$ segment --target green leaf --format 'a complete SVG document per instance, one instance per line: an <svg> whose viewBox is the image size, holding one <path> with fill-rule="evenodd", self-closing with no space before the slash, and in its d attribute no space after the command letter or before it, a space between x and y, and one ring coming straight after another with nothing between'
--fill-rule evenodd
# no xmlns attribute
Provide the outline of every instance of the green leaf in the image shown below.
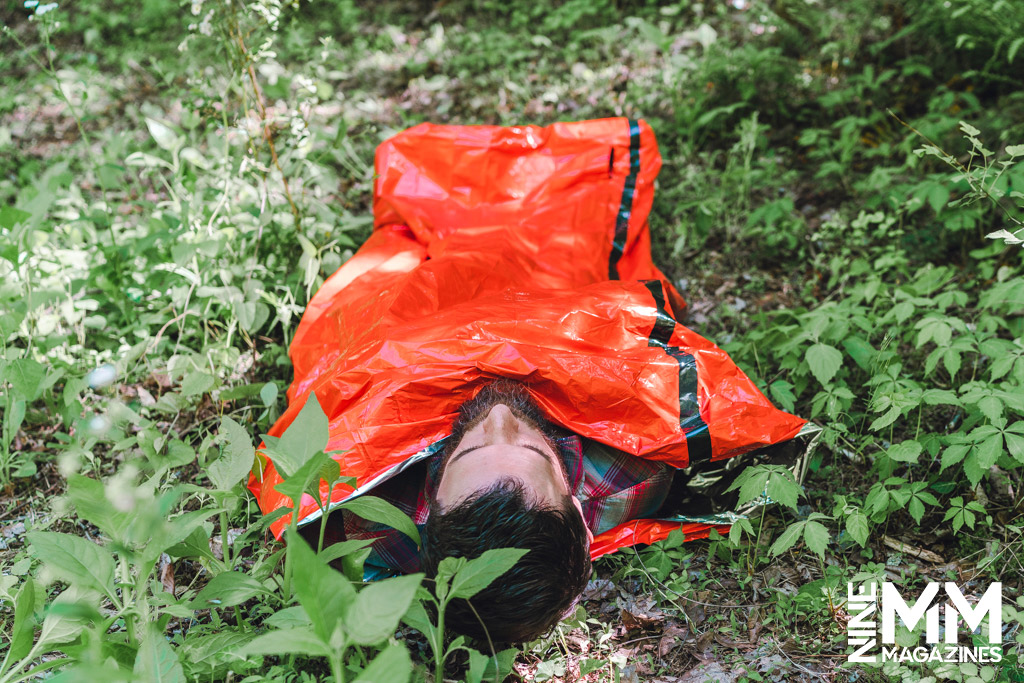
<svg viewBox="0 0 1024 683"><path fill-rule="evenodd" d="M417 600L412 603L407 611L402 617L402 621L429 638L434 630L434 625L420 600Z"/></svg>
<svg viewBox="0 0 1024 683"><path fill-rule="evenodd" d="M819 343L812 346L807 350L806 359L812 373L822 385L826 385L835 375L842 365L842 354L835 348L826 344Z"/></svg>
<svg viewBox="0 0 1024 683"><path fill-rule="evenodd" d="M32 547L31 554L47 565L56 577L68 583L96 589L117 601L113 591L114 561L112 555L104 548L83 538L68 534L49 532L29 532L27 537Z"/></svg>
<svg viewBox="0 0 1024 683"><path fill-rule="evenodd" d="M225 443L221 456L208 466L208 476L216 488L223 491L231 490L237 484L247 477L253 465L255 451L249 433L230 417L224 417L221 422L220 433Z"/></svg>
<svg viewBox="0 0 1024 683"><path fill-rule="evenodd" d="M772 556L778 556L792 547L799 538L804 526L804 522L798 522L789 526L770 547L769 552Z"/></svg>
<svg viewBox="0 0 1024 683"><path fill-rule="evenodd" d="M95 525L107 536L114 540L123 541L133 518L131 514L117 510L106 497L104 484L100 481L74 473L68 480L67 494L74 505L79 517Z"/></svg>
<svg viewBox="0 0 1024 683"><path fill-rule="evenodd" d="M792 509L796 509L799 495L802 491L800 486L793 478L791 473L785 470L780 471L773 471L768 481L767 488L768 495L772 500Z"/></svg>
<svg viewBox="0 0 1024 683"><path fill-rule="evenodd" d="M145 121L150 133L158 145L163 149L167 151L173 151L182 144L183 139L176 134L170 127L163 123L152 118L146 117Z"/></svg>
<svg viewBox="0 0 1024 683"><path fill-rule="evenodd" d="M269 407L275 403L278 395L278 386L273 382L267 382L260 390L259 394L264 406Z"/></svg>
<svg viewBox="0 0 1024 683"><path fill-rule="evenodd" d="M215 380L213 376L207 373L199 371L194 371L185 376L181 385L181 395L185 397L189 397L203 394L213 387Z"/></svg>
<svg viewBox="0 0 1024 683"><path fill-rule="evenodd" d="M887 456L891 459L898 462L917 463L919 455L922 451L922 447L920 443L916 441L908 440L890 447L887 452Z"/></svg>
<svg viewBox="0 0 1024 683"><path fill-rule="evenodd" d="M891 406L887 412L873 421L868 429L876 431L883 429L893 423L901 414L901 409L897 406Z"/></svg>
<svg viewBox="0 0 1024 683"><path fill-rule="evenodd" d="M346 612L356 596L354 587L342 575L322 562L295 528L289 527L286 533L287 552L293 553L294 582L295 592L301 605L308 615L313 626L313 631L323 643L330 643L335 629L340 627Z"/></svg>
<svg viewBox="0 0 1024 683"><path fill-rule="evenodd" d="M414 522L404 513L393 505L378 497L370 495L363 495L343 503L341 507L368 521L387 525L403 533L413 539L418 547L421 541L418 530Z"/></svg>
<svg viewBox="0 0 1024 683"><path fill-rule="evenodd" d="M356 552L372 544L375 539L358 539L338 542L324 548L318 556L322 562L329 564L343 557Z"/></svg>
<svg viewBox="0 0 1024 683"><path fill-rule="evenodd" d="M1000 433L989 437L980 444L976 446L975 451L978 461L978 465L986 472L995 464L1002 451L1003 443L1003 435Z"/></svg>
<svg viewBox="0 0 1024 683"><path fill-rule="evenodd" d="M351 641L361 645L373 645L393 635L402 617L408 610L423 579L422 573L382 580L360 590L345 617L345 626Z"/></svg>
<svg viewBox="0 0 1024 683"><path fill-rule="evenodd" d="M311 627L311 623L308 616L300 604L277 611L263 622L266 626L276 629L282 629L305 628Z"/></svg>
<svg viewBox="0 0 1024 683"><path fill-rule="evenodd" d="M785 380L776 380L769 387L772 398L787 412L794 412L796 398L792 391L793 385Z"/></svg>
<svg viewBox="0 0 1024 683"><path fill-rule="evenodd" d="M293 474L312 457L326 448L329 435L328 420L321 407L315 393L311 392L301 411L273 448L273 458L276 468L286 477Z"/></svg>
<svg viewBox="0 0 1024 683"><path fill-rule="evenodd" d="M997 422L1002 418L1004 405L1000 399L994 396L988 396L981 398L978 402L978 407L987 418L993 422Z"/></svg>
<svg viewBox="0 0 1024 683"><path fill-rule="evenodd" d="M943 453L941 461L940 472L957 463L963 460L969 450L968 445L953 445L946 448Z"/></svg>
<svg viewBox="0 0 1024 683"><path fill-rule="evenodd" d="M6 205L0 208L0 228L9 230L31 218L32 214L14 207Z"/></svg>
<svg viewBox="0 0 1024 683"><path fill-rule="evenodd" d="M193 600L191 604L192 609L204 609L212 607L224 608L241 604L260 594L270 592L258 580L246 574L235 571L223 571L215 576L197 595Z"/></svg>
<svg viewBox="0 0 1024 683"><path fill-rule="evenodd" d="M412 663L407 648L401 644L391 644L379 654L374 659L355 680L355 683L407 683L412 673Z"/></svg>
<svg viewBox="0 0 1024 683"><path fill-rule="evenodd" d="M1024 437L1013 433L1008 432L1004 434L1006 441L1006 445L1007 449L1013 458L1024 465Z"/></svg>
<svg viewBox="0 0 1024 683"><path fill-rule="evenodd" d="M846 529L850 536L862 547L866 546L869 533L869 528L868 519L866 515L860 512L855 512L846 518Z"/></svg>
<svg viewBox="0 0 1024 683"><path fill-rule="evenodd" d="M9 662L16 662L22 659L31 650L34 639L34 628L33 615L35 608L36 587L34 581L30 578L23 584L14 601L14 620L6 656Z"/></svg>
<svg viewBox="0 0 1024 683"><path fill-rule="evenodd" d="M304 493L309 493L322 505L324 501L320 501L319 486L321 472L326 461L331 459L329 455L320 452L300 466L294 474L286 477L284 481L274 486L275 490L288 497L293 503L293 508L297 511Z"/></svg>
<svg viewBox="0 0 1024 683"><path fill-rule="evenodd" d="M468 561L452 578L450 592L452 598L471 598L513 567L517 561L526 554L527 550L511 548L501 548L486 551L476 558Z"/></svg>
<svg viewBox="0 0 1024 683"><path fill-rule="evenodd" d="M136 657L133 670L133 680L139 683L186 683L186 678L181 664L176 653L167 640L162 631L156 628L151 628L149 633L142 643Z"/></svg>
<svg viewBox="0 0 1024 683"><path fill-rule="evenodd" d="M917 497L912 497L909 502L908 509L909 513L916 523L920 524L922 518L925 510L922 501Z"/></svg>
<svg viewBox="0 0 1024 683"><path fill-rule="evenodd" d="M726 491L728 492L740 488L738 504L742 506L749 502L756 500L765 493L765 491L770 473L766 468L760 466L746 467Z"/></svg>
<svg viewBox="0 0 1024 683"><path fill-rule="evenodd" d="M989 470L981 466L976 452L970 452L963 461L963 468L964 472L973 487L977 485Z"/></svg>
<svg viewBox="0 0 1024 683"><path fill-rule="evenodd" d="M43 365L29 358L19 358L9 363L5 374L13 389L30 403L37 398L46 373Z"/></svg>
<svg viewBox="0 0 1024 683"><path fill-rule="evenodd" d="M877 352L868 341L858 336L851 336L843 340L842 344L845 351L862 370L869 370L872 362Z"/></svg>
<svg viewBox="0 0 1024 683"><path fill-rule="evenodd" d="M299 655L327 657L330 653L330 649L311 628L296 628L292 629L276 630L261 635L255 638L237 652L239 656L245 658L256 656L295 654Z"/></svg>
<svg viewBox="0 0 1024 683"><path fill-rule="evenodd" d="M814 521L809 521L805 524L804 531L804 539L809 549L820 557L823 557L830 535L825 526L818 522Z"/></svg>
<svg viewBox="0 0 1024 683"><path fill-rule="evenodd" d="M39 642L50 646L75 640L87 626L102 619L98 611L99 593L79 585L71 585L52 601L46 610L46 614L40 631Z"/></svg>

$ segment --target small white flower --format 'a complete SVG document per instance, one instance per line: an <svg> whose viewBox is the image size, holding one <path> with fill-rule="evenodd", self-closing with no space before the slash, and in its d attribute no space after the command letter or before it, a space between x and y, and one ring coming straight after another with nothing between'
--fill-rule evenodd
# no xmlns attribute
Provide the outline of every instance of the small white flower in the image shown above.
<svg viewBox="0 0 1024 683"><path fill-rule="evenodd" d="M38 6L35 13L36 16L41 16L58 8L58 3L48 3L43 5Z"/></svg>

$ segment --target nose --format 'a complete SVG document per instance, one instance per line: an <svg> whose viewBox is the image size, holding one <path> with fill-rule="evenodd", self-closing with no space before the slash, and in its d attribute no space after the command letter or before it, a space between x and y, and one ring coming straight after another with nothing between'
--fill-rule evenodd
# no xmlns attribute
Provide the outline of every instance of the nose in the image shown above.
<svg viewBox="0 0 1024 683"><path fill-rule="evenodd" d="M497 404L492 407L484 421L484 431L491 439L502 439L506 441L512 441L518 433L519 424L519 420L509 407L503 404Z"/></svg>

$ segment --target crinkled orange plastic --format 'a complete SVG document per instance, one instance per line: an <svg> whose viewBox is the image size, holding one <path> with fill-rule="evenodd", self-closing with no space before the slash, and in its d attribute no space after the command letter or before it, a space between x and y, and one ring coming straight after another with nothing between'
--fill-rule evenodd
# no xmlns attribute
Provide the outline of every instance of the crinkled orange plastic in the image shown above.
<svg viewBox="0 0 1024 683"><path fill-rule="evenodd" d="M521 380L550 420L587 438L680 468L700 459L719 460L794 437L806 421L776 409L720 348L677 322L686 304L651 261L648 218L661 161L653 132L645 122L616 118L533 127L418 125L387 140L377 149L373 234L357 253L326 281L308 305L289 349L296 374L288 393L289 405L269 434L282 435L314 390L330 421L329 451L338 451L342 474L356 477L359 491L393 474L450 432L459 407L495 376ZM594 557L634 543L659 541L680 524L640 519L599 534L591 551ZM274 488L282 478L269 462L261 480L253 477L249 485L265 514L291 503ZM682 527L687 539L707 536L708 525L689 523ZM316 501L307 494L299 507L300 521L317 511ZM354 489L338 485L331 502L344 500ZM278 537L289 519L285 516L271 526Z"/></svg>

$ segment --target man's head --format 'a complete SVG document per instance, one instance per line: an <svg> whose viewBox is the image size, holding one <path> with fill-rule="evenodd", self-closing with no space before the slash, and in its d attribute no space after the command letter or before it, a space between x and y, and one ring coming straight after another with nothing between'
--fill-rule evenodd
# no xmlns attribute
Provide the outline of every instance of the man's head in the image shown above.
<svg viewBox="0 0 1024 683"><path fill-rule="evenodd" d="M473 558L492 548L513 547L530 550L515 567L471 599L472 609L463 599L450 602L445 622L460 633L484 639L484 624L493 642L520 642L538 637L555 625L585 587L590 574L589 547L592 536L584 523L580 503L572 494L566 472L552 438L552 428L520 384L506 381L492 383L463 407L444 452L441 473L423 536L423 565L429 577L435 576L439 562L447 556Z"/></svg>

